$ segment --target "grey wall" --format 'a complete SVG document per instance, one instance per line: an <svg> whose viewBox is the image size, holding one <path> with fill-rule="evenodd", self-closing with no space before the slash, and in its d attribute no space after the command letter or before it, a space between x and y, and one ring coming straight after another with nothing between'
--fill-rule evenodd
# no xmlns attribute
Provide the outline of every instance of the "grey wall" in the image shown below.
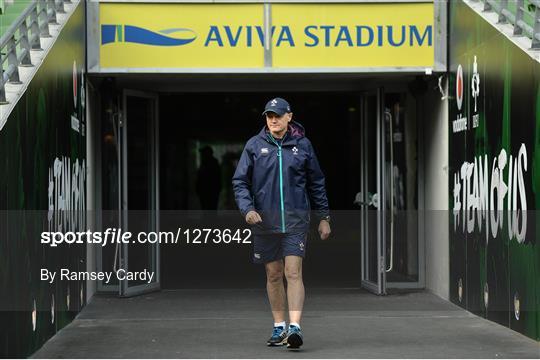
<svg viewBox="0 0 540 360"><path fill-rule="evenodd" d="M437 82L431 82L425 100L423 137L424 149L424 180L425 184L424 203L425 210L424 215L426 274L426 288L444 299L449 299L449 239L448 232L444 230L448 228L448 212L449 196L447 191L448 183L448 99L441 100L442 95L437 89ZM444 93L448 94L447 83L444 87Z"/></svg>

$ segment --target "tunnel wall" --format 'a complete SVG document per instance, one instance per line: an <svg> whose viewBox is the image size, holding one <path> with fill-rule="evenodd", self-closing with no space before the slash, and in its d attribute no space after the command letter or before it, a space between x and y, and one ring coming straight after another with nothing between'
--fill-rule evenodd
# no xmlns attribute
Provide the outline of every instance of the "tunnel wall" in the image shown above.
<svg viewBox="0 0 540 360"><path fill-rule="evenodd" d="M450 238L450 298L452 302L476 314L520 332L534 339L540 339L540 245L538 228L540 197L540 65L462 1L450 1L450 58L449 114L450 164L449 192L450 202L449 226Z"/></svg>
<svg viewBox="0 0 540 360"><path fill-rule="evenodd" d="M0 131L0 225L0 306L0 357L25 358L42 346L44 342L69 323L85 304L85 281L41 281L41 267L57 272L61 267L79 271L86 269L85 246L75 244L52 248L40 243L40 231L78 230L85 227L86 217L85 207L86 157L84 102L85 46L84 3L79 3L60 33L54 44ZM76 217L63 219L64 210L78 210Z"/></svg>
<svg viewBox="0 0 540 360"><path fill-rule="evenodd" d="M426 288L444 299L449 300L449 275L448 262L441 262L440 259L448 259L449 238L447 233L441 232L440 229L448 228L448 219L446 215L448 210L448 193L440 190L448 188L448 129L446 125L448 121L448 100L439 92L437 81L433 79L428 86L431 91L427 92L424 102L424 112L422 128L423 136L423 147L420 151L424 159L424 221L425 255ZM443 88L443 92L448 90Z"/></svg>

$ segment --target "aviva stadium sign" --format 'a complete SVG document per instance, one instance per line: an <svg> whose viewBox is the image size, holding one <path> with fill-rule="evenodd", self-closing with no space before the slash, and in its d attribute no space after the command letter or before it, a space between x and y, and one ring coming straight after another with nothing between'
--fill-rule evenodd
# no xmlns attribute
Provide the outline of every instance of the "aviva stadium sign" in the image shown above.
<svg viewBox="0 0 540 360"><path fill-rule="evenodd" d="M266 12L263 4L115 3L101 3L99 11L99 64L102 69L131 69L138 70L162 68L171 69L285 68L289 69L310 68L367 68L404 67L434 67L434 54L433 3L297 4L273 4Z"/></svg>

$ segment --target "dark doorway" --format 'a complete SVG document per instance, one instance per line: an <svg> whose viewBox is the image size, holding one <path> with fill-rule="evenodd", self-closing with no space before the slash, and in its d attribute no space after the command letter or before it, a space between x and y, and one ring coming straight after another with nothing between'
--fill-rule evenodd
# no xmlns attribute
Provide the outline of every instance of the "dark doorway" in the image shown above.
<svg viewBox="0 0 540 360"><path fill-rule="evenodd" d="M349 92L284 93L178 93L160 96L160 205L163 215L178 210L199 211L202 205L197 190L197 174L201 159L201 149L210 148L220 167L221 189L217 203L217 212L237 212L231 185L231 178L245 142L266 124L261 114L266 101L275 96L285 97L292 106L293 118L305 127L307 137L311 140L326 178L326 185L330 206L333 211L332 226L332 237L323 243L318 237L317 224L313 224L308 240L304 274L306 286L345 287L359 287L361 273L360 210L354 203L355 197L360 188L360 134L361 94ZM251 246L198 246L183 244L166 244L161 247L162 289L182 288L259 287L265 285L264 268L251 263ZM237 220L242 221L240 213ZM358 221L353 220L356 213Z"/></svg>

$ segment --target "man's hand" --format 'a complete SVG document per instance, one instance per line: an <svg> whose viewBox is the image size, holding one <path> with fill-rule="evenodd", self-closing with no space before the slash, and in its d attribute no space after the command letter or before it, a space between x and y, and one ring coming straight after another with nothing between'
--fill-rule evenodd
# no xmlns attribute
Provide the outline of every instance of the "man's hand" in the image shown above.
<svg viewBox="0 0 540 360"><path fill-rule="evenodd" d="M327 240L331 232L330 226L329 222L325 220L321 220L319 224L318 230L321 240Z"/></svg>
<svg viewBox="0 0 540 360"><path fill-rule="evenodd" d="M262 222L262 220L260 216L256 211L252 210L246 214L246 222L251 225L253 225Z"/></svg>

